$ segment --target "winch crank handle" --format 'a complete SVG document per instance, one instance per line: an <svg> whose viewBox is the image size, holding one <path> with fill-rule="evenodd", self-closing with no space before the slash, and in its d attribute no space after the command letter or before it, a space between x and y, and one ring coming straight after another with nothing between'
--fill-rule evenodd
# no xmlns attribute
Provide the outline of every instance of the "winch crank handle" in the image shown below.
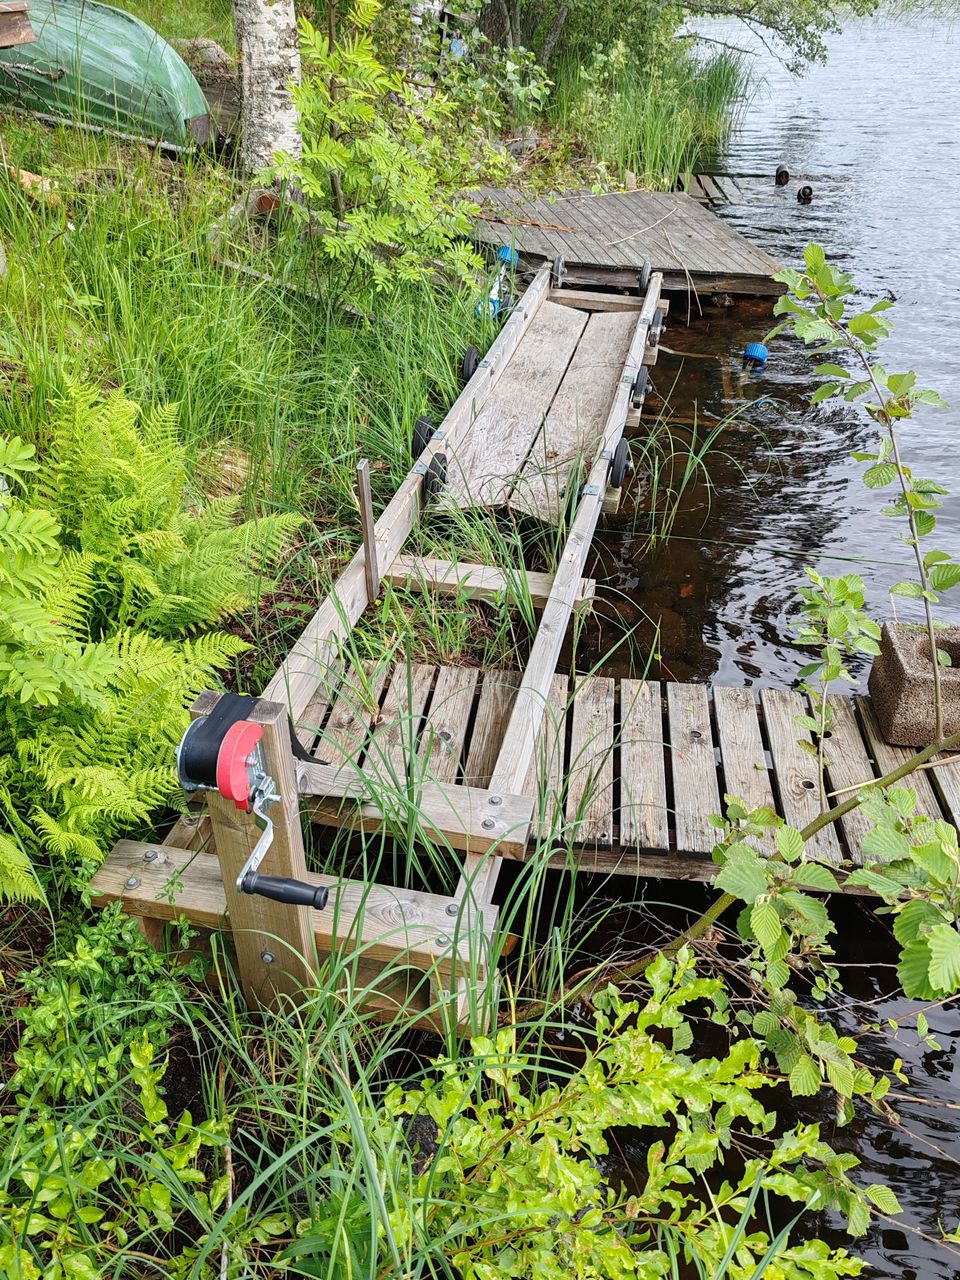
<svg viewBox="0 0 960 1280"><path fill-rule="evenodd" d="M329 896L329 888L322 886L316 886L290 878L273 876L250 871L238 887L245 893L262 896L287 905L305 906L320 910L326 906Z"/></svg>
<svg viewBox="0 0 960 1280"><path fill-rule="evenodd" d="M251 809L256 822L262 829L262 833L248 859L239 872L236 882L236 888L245 894L262 896L288 905L307 906L320 910L325 908L330 892L326 887L311 885L292 878L258 874L258 869L273 842L274 826L265 809L280 798L274 791L255 796Z"/></svg>

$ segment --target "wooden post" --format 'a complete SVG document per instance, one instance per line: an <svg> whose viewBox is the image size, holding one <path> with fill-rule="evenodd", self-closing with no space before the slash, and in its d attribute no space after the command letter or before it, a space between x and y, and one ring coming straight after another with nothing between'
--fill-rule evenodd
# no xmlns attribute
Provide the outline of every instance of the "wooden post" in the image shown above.
<svg viewBox="0 0 960 1280"><path fill-rule="evenodd" d="M254 819L216 791L206 792L214 842L221 869L229 924L232 931L241 983L250 1007L267 1004L278 994L295 998L314 984L315 937L309 908L292 906L240 892L234 884L261 833ZM260 869L265 874L303 879L306 869L300 817L299 796L291 747L287 709L279 704L260 701L250 718L263 726L262 746L267 773L272 777L281 798L267 810L274 824L274 840ZM201 695L209 711L208 695Z"/></svg>
<svg viewBox="0 0 960 1280"><path fill-rule="evenodd" d="M380 582L376 537L376 530L373 510L368 459L364 459L357 465L358 491L361 518L364 553L364 571L369 602L373 603L379 594Z"/></svg>

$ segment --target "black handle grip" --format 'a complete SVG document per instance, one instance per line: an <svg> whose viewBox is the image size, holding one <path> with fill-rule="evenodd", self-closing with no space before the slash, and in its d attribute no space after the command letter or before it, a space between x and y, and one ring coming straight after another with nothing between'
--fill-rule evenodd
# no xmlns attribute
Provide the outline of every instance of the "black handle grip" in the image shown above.
<svg viewBox="0 0 960 1280"><path fill-rule="evenodd" d="M250 873L244 879L241 886L242 891L247 894L262 896L287 905L306 906L321 910L326 906L329 895L329 889L322 886L315 886L290 878Z"/></svg>

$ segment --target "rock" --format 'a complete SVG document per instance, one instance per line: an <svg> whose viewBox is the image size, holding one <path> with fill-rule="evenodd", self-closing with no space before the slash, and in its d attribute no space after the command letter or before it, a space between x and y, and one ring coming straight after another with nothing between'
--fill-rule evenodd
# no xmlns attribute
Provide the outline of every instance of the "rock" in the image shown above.
<svg viewBox="0 0 960 1280"><path fill-rule="evenodd" d="M200 38L189 40L173 40L172 45L191 69L204 92L221 132L235 135L239 123L242 101L242 96L237 61L221 46L211 39Z"/></svg>
<svg viewBox="0 0 960 1280"><path fill-rule="evenodd" d="M922 626L887 623L882 628L881 652L872 665L868 685L883 737L891 744L910 747L925 747L935 740L934 680L926 628ZM960 626L954 625L936 630L937 647L949 653L953 665L939 669L943 706L943 731L946 736L960 732Z"/></svg>
<svg viewBox="0 0 960 1280"><path fill-rule="evenodd" d="M637 188L637 181L636 174L632 171L627 169L624 174L624 186L626 191L635 191Z"/></svg>
<svg viewBox="0 0 960 1280"><path fill-rule="evenodd" d="M519 129L514 137L507 141L506 146L511 155L517 158L534 153L539 145L539 136L537 130L532 126L524 126Z"/></svg>

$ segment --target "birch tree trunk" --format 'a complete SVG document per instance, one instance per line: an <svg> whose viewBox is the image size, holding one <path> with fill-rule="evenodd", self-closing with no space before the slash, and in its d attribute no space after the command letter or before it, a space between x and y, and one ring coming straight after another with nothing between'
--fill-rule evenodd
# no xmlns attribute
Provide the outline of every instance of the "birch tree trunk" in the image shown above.
<svg viewBox="0 0 960 1280"><path fill-rule="evenodd" d="M273 167L276 152L283 151L299 158L302 142L296 128L298 118L288 85L300 82L301 68L294 0L233 0L233 14L240 65L242 96L241 129L241 163L245 172L253 174Z"/></svg>

